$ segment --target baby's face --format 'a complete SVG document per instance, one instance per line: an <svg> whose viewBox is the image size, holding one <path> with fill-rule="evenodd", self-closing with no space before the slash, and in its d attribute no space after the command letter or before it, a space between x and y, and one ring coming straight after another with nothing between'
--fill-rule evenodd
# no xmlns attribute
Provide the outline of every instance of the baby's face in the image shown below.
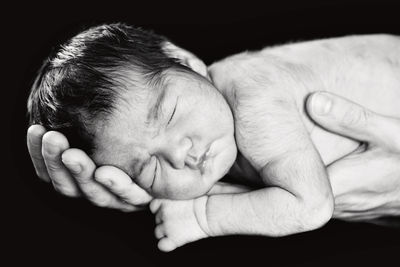
<svg viewBox="0 0 400 267"><path fill-rule="evenodd" d="M143 188L155 197L174 199L189 199L205 194L220 179L227 173L235 161L237 152L234 136L234 125L231 111L226 101L213 85L205 79L194 74L171 71L161 89L148 90L144 93L134 88L125 92L122 98L118 103L118 110L113 113L109 121L102 127L98 129L95 135L98 147L94 157L97 164L104 164L117 166L127 172L139 186Z"/></svg>

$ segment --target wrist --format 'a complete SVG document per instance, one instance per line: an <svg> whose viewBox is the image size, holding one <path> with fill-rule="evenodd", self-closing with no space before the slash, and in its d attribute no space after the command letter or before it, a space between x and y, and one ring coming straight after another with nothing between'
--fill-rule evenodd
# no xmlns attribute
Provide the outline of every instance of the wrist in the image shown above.
<svg viewBox="0 0 400 267"><path fill-rule="evenodd" d="M232 213L232 203L236 197L242 194L219 194L207 196L205 203L204 220L206 224L209 236L220 236L229 234L233 234L228 230L226 229L224 221L226 220L228 215Z"/></svg>
<svg viewBox="0 0 400 267"><path fill-rule="evenodd" d="M201 197L194 200L194 210L195 216L200 227L207 236L213 236L211 229L210 230L207 214L207 204L209 199L209 195L206 195Z"/></svg>

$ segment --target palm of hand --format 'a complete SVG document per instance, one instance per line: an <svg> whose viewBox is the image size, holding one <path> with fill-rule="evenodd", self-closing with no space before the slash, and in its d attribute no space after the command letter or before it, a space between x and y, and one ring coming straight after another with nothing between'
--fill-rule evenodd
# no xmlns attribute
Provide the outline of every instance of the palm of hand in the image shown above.
<svg viewBox="0 0 400 267"><path fill-rule="evenodd" d="M333 191L335 196L335 206L334 217L340 219L356 221L366 221L389 215L400 216L400 157L394 153L388 153L387 149L377 148L373 148L361 153L357 152L353 153L330 165L328 169Z"/></svg>

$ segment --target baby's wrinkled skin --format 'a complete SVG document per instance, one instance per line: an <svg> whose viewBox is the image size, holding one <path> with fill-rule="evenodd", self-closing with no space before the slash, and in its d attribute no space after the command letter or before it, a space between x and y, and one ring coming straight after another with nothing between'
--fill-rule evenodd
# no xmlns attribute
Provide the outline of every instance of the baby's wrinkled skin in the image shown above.
<svg viewBox="0 0 400 267"><path fill-rule="evenodd" d="M95 154L95 159L116 165L127 172L139 186L145 189L152 195L159 198L178 199L189 199L203 195L208 192L215 183L228 172L235 160L237 151L234 136L234 126L232 114L227 103L223 97L207 79L199 75L179 72L171 70L166 76L161 88L138 93L137 89L127 90L126 95L117 105L118 109L112 116L107 124L98 130L96 137L99 154ZM153 108L159 96L163 97L158 112Z"/></svg>
<svg viewBox="0 0 400 267"><path fill-rule="evenodd" d="M365 36L337 38L267 48L259 52L239 54L216 63L208 68L212 83L205 78L193 74L170 71L162 88L147 93L127 93L114 116L97 131L96 142L101 146L95 157L96 163L113 164L130 173L136 183L157 198L149 207L156 215L156 237L160 239L159 248L164 251L170 251L189 242L210 236L237 234L257 234L271 236L279 236L312 230L320 227L331 218L333 207L333 198L325 167L336 160L359 148L360 143L330 133L313 124L304 111L305 98L313 91L329 91L352 100L376 112L391 116L400 116L400 106L397 102L400 98L400 38L386 35ZM222 194L211 194L214 184L230 170L231 174L255 185L256 190L233 188ZM147 115L155 99L165 90L166 96L161 103L161 115L156 119L147 121ZM137 161L146 163L143 168L138 167ZM205 161L203 156L209 150Z"/></svg>

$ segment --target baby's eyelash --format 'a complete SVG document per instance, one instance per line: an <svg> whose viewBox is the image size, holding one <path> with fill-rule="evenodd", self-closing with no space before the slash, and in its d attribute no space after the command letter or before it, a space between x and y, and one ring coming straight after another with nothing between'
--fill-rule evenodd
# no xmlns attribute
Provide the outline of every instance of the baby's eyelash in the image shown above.
<svg viewBox="0 0 400 267"><path fill-rule="evenodd" d="M171 121L172 120L176 110L179 97L178 97L177 101L171 116L167 124L168 125Z"/></svg>
<svg viewBox="0 0 400 267"><path fill-rule="evenodd" d="M157 170L158 167L157 160L156 160L154 173L153 180L156 178Z"/></svg>

